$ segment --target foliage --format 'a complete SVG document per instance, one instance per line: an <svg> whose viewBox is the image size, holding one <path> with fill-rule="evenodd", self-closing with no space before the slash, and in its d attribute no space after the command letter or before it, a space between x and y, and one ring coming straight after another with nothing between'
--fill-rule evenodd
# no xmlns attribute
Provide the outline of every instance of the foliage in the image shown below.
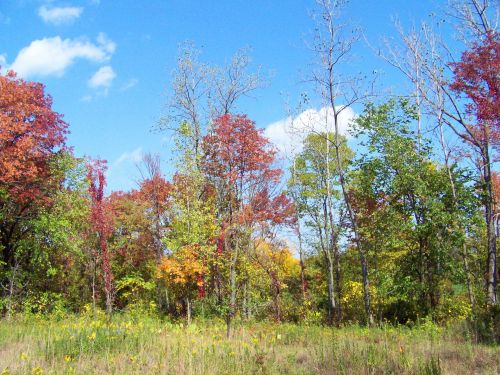
<svg viewBox="0 0 500 375"><path fill-rule="evenodd" d="M368 373L434 373L498 368L497 349L472 346L480 340L491 344L499 341L497 241L499 215L500 175L496 169L499 140L499 35L492 29L469 41L459 60L445 65L432 47L412 50L414 61L394 65L414 81L416 92L380 103L376 97L361 92L349 78L343 79L339 63L347 58L360 34L354 30L349 37L337 22L342 1L319 1L322 24L314 44L323 69L313 75L326 106L326 124L306 124L299 151L287 162L249 115L232 113L238 99L262 85L260 74L248 74L249 56L240 51L224 70L197 62L197 52L186 47L174 75L171 115L159 127L174 130L175 149L169 176L162 168L160 155L143 154L138 185L129 191L106 191L106 161L76 158L65 144L68 125L52 107L52 100L41 83L23 81L12 72L0 75L0 315L13 323L13 335L0 320L0 366L13 371L93 371L89 357L110 372L234 372L241 369L254 373L323 372ZM365 108L352 119L349 136L340 134L340 116L362 104ZM11 347L31 348L30 361L21 353L21 364L14 364ZM448 145L458 140L465 146L457 153ZM428 343L438 345L436 354L430 357ZM404 41L420 48L422 41ZM487 359L483 361L471 357L473 352ZM453 78L447 81L444 67ZM453 337L452 328L463 337Z"/></svg>

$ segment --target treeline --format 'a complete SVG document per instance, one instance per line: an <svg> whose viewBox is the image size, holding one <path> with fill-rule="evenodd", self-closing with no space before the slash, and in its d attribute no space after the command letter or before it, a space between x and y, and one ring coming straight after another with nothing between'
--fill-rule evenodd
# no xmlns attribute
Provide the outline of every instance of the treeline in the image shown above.
<svg viewBox="0 0 500 375"><path fill-rule="evenodd" d="M455 63L427 27L405 34L401 31L403 53L398 53L389 45L384 58L403 72L415 89L411 94L382 100L360 85L358 79L338 73L360 35L339 25L339 5L325 0L318 3L319 22L313 50L319 66L311 76L325 109L326 124L305 122L303 117L291 116L290 137L300 136L301 145L284 170L278 167L278 151L249 117L236 113L236 102L261 86L265 78L251 71L247 52L238 52L227 67L214 67L200 62L195 47L187 45L181 51L173 78L169 111L159 124L158 131L169 131L175 139L176 171L169 182L163 174L159 156L146 154L140 166L141 180L136 190L105 194L106 162L76 158L65 144L68 125L51 108L51 100L40 83L26 82L11 72L0 76L0 312L8 318L15 313L61 313L103 308L111 315L115 311L134 309L176 318L219 317L226 320L229 335L234 318L334 324L361 323L370 325L382 322L409 324L430 319L441 324L468 320L480 334L498 336L497 262L498 178L494 165L499 144L500 108L500 37L486 17L492 9L487 2L463 2L456 5L467 47ZM352 120L349 143L341 132L341 114L354 106L362 106L362 112ZM356 153L348 144L358 144Z"/></svg>

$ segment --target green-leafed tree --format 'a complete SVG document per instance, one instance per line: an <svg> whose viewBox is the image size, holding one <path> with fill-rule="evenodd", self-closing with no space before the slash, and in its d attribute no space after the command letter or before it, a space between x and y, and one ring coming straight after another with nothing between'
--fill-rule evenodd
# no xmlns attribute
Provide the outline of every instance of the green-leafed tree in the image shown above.
<svg viewBox="0 0 500 375"><path fill-rule="evenodd" d="M290 178L288 182L288 194L294 201L300 218L308 229L306 235L313 249L318 251L323 258L328 289L328 322L332 325L335 314L338 322L342 321L341 294L340 278L341 279L339 240L346 232L344 224L343 206L340 199L341 195L338 177L335 166L335 151L331 144L336 136L332 133L310 133L303 142L303 150L294 159ZM353 157L353 153L348 147L344 137L341 148L342 164L347 167Z"/></svg>
<svg viewBox="0 0 500 375"><path fill-rule="evenodd" d="M458 228L463 227L470 228L476 225L476 199L463 171L455 168L453 176L459 205L454 204L455 198L449 184L448 171L431 160L431 145L423 140L419 149L418 136L411 131L412 122L416 120L416 112L406 101L391 101L380 106L368 105L356 123L359 134L364 140L366 152L358 161L359 170L354 174L351 186L354 207L360 220L360 228L372 267L372 273L377 289L378 308L379 318L387 318L401 321L414 320L419 316L431 316L436 319L450 319L453 314L463 316L469 313L470 307L465 289L466 282L463 271L461 245L466 239Z"/></svg>

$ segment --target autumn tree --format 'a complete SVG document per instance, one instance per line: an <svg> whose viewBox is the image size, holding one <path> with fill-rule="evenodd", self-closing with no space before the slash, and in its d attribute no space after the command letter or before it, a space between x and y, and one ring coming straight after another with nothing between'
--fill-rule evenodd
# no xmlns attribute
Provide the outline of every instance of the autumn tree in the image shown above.
<svg viewBox="0 0 500 375"><path fill-rule="evenodd" d="M212 132L203 138L204 157L203 168L208 180L215 189L215 199L221 231L221 249L229 263L229 299L227 317L228 336L231 331L231 322L235 313L237 293L237 266L240 253L246 252L250 244L253 230L258 226L265 229L269 225L289 224L293 208L288 199L276 189L282 173L280 169L273 168L276 152L251 120L245 116L227 114L215 120Z"/></svg>
<svg viewBox="0 0 500 375"><path fill-rule="evenodd" d="M205 287L204 278L207 273L207 263L198 244L184 246L173 253L163 258L159 267L159 276L166 281L169 288L178 299L184 307L185 314L187 318L187 323L191 324L192 308L192 301L196 297L201 299L205 297Z"/></svg>
<svg viewBox="0 0 500 375"><path fill-rule="evenodd" d="M108 240L112 231L112 225L105 196L104 195L104 190L106 183L105 170L106 172L106 166L104 161L97 160L88 164L88 174L89 186L88 190L91 200L91 204L90 219L92 228L97 238L98 256L99 254L104 280L104 288L106 300L106 311L108 315L111 315L113 308L113 300L114 296L113 283L113 276L111 268L110 257L108 246Z"/></svg>
<svg viewBox="0 0 500 375"><path fill-rule="evenodd" d="M270 295L272 300L271 309L275 321L279 322L288 317L292 317L294 308L288 304L284 306L283 299L287 291L289 295L294 296L294 290L290 290L297 286L292 282L298 279L299 262L292 254L288 248L278 241L274 241L271 239L264 240L257 238L253 243L248 257L251 263L250 264L260 281L265 280L268 282ZM243 308L249 310L250 301L246 295L247 300ZM260 276L259 270L264 272L264 276ZM250 312L246 310L246 315L249 316ZM251 288L251 284L246 288ZM248 290L247 294L251 294Z"/></svg>
<svg viewBox="0 0 500 375"><path fill-rule="evenodd" d="M67 125L60 114L52 110L52 98L45 93L44 85L18 79L12 71L0 76L0 247L1 251L0 266L3 272L0 281L10 301L17 288L17 281L22 265L31 258L31 249L22 246L23 240L31 231L31 223L50 203L59 190L64 179L64 169L61 164L65 153L65 138L67 131Z"/></svg>
<svg viewBox="0 0 500 375"><path fill-rule="evenodd" d="M44 87L41 83L27 82L19 78L11 71L5 76L0 76L0 99L1 107L0 118L2 130L0 134L0 181L3 191L18 201L24 201L43 198L48 188L57 186L49 183L54 183L51 165L57 155L63 151L67 126L60 114L52 110L52 98L44 93Z"/></svg>
<svg viewBox="0 0 500 375"><path fill-rule="evenodd" d="M495 216L495 197L492 166L495 161L492 149L498 153L500 146L500 78L498 73L500 69L500 35L492 31L487 33L485 39L474 43L470 50L463 53L460 61L451 65L454 73L454 78L450 86L451 90L466 99L466 114L473 118L473 122L466 118L459 118L450 124L455 133L474 149L480 158L479 165L481 169L481 189L487 232L487 288L488 300L490 304L497 304L497 281L498 277L497 262Z"/></svg>
<svg viewBox="0 0 500 375"><path fill-rule="evenodd" d="M143 167L140 168L142 179L140 183L139 194L140 199L146 204L146 210L151 228L151 232L153 236L154 251L157 266L159 266L162 258L165 252L165 247L162 241L169 224L168 210L170 203L170 194L171 186L162 175L159 155L146 154L143 158ZM158 279L156 287L157 297L157 303L160 310L164 311L166 307L166 302L160 279Z"/></svg>
<svg viewBox="0 0 500 375"><path fill-rule="evenodd" d="M116 297L114 302L119 309L136 305L144 306L145 303L150 303L157 298L155 291L157 281L156 277L157 263L156 254L155 227L151 219L150 210L150 204L137 189L129 192L112 192L107 199L109 212L112 217L113 230L109 240L109 246L113 254L111 265L115 282Z"/></svg>

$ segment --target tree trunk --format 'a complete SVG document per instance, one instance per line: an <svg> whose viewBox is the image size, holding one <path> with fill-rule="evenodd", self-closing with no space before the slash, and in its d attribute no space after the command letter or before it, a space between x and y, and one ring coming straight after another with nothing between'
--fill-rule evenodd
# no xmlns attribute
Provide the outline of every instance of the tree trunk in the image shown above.
<svg viewBox="0 0 500 375"><path fill-rule="evenodd" d="M92 286L92 307L94 318L96 317L96 266L94 261L94 263L92 273L92 278L91 282Z"/></svg>
<svg viewBox="0 0 500 375"><path fill-rule="evenodd" d="M340 253L338 247L339 246L335 243L334 247L335 251L334 258L335 256L336 268L336 273L337 295L337 322L339 325L342 321L342 310L341 299L342 295L341 290L341 274Z"/></svg>
<svg viewBox="0 0 500 375"><path fill-rule="evenodd" d="M185 299L186 306L187 324L188 325L192 324L191 323L191 305L190 300L187 296Z"/></svg>
<svg viewBox="0 0 500 375"><path fill-rule="evenodd" d="M459 219L458 223L459 229L464 235L464 241L462 244L462 255L466 280L469 302L471 305L473 315L475 311L475 297L472 285L470 270L468 260L468 251L466 242L465 230L463 226L461 221ZM442 147L447 174L450 185L451 191L452 191L453 203L455 210L457 207L457 196L456 191L455 184L449 162L449 156L447 144L445 142L443 129L442 122L442 115L441 112L438 116L438 120L440 132L440 142Z"/></svg>
<svg viewBox="0 0 500 375"><path fill-rule="evenodd" d="M340 324L342 317L341 301L340 282L341 268L340 259L340 255L337 240L337 235L335 229L333 218L331 196L329 193L328 198L329 218L331 237L330 249L334 252L330 252L329 257L330 257L329 262L333 269L333 259L331 259L332 255L335 261L335 268L337 291L337 299L336 303L337 309L337 323ZM333 287L333 271L331 271L330 275L332 286L332 306L335 310L335 297Z"/></svg>
<svg viewBox="0 0 500 375"><path fill-rule="evenodd" d="M328 320L329 325L333 325L334 319L334 314L337 309L335 299L334 275L334 266L331 252L327 250L326 259L327 257L328 275L328 297L329 301L328 312Z"/></svg>
<svg viewBox="0 0 500 375"><path fill-rule="evenodd" d="M230 297L227 315L226 319L227 327L227 337L229 338L231 335L231 326L233 317L234 317L236 305L236 266L238 254L238 244L233 249L231 256L230 273L229 278L230 276ZM227 245L225 249L229 248Z"/></svg>
<svg viewBox="0 0 500 375"><path fill-rule="evenodd" d="M250 316L249 306L248 295L248 280L245 280L244 284L243 285L243 304L242 308L243 314L246 320L248 320Z"/></svg>
<svg viewBox="0 0 500 375"><path fill-rule="evenodd" d="M487 250L488 248L487 265L488 272L487 279L487 289L488 303L492 305L498 304L496 291L497 283L497 270L496 247L496 233L494 213L494 200L489 152L488 145L485 145L483 150L484 164L483 170L484 176L484 192L485 218L487 229Z"/></svg>
<svg viewBox="0 0 500 375"><path fill-rule="evenodd" d="M9 292L7 308L7 321L10 321L12 314L12 301L14 296L16 277L18 266L17 261L16 264L11 269L9 281Z"/></svg>
<svg viewBox="0 0 500 375"><path fill-rule="evenodd" d="M281 317L280 296L280 287L278 278L275 272L271 270L270 274L271 280L271 293L273 298L273 302L275 311L275 319L276 323L281 321Z"/></svg>
<svg viewBox="0 0 500 375"><path fill-rule="evenodd" d="M305 272L304 254L303 251L302 238L300 226L300 223L297 223L297 232L299 243L299 259L301 275L301 280L302 298L304 302L306 298L307 287L307 284Z"/></svg>
<svg viewBox="0 0 500 375"><path fill-rule="evenodd" d="M338 114L333 101L333 92L330 91L331 105L334 113L335 135L335 144L334 142L338 174L344 200L351 223L354 236L354 242L358 251L358 254L360 261L362 276L364 299L364 304L367 323L370 327L374 322L371 307L371 299L369 287L368 266L366 256L361 246L361 240L356 216L351 204L346 185L340 152L340 136ZM330 88L333 91L333 87Z"/></svg>
<svg viewBox="0 0 500 375"><path fill-rule="evenodd" d="M336 308L335 301L335 294L333 280L333 263L331 257L331 252L329 247L328 238L328 224L327 220L326 203L324 200L323 204L324 212L324 223L325 228L318 224L318 231L320 242L321 250L324 256L328 272L327 273L328 300L328 323L331 325L333 322L333 315ZM323 236L323 231L326 233Z"/></svg>
<svg viewBox="0 0 500 375"><path fill-rule="evenodd" d="M167 313L170 309L170 307L168 289L169 288L165 287L164 290L165 306L165 310Z"/></svg>
<svg viewBox="0 0 500 375"><path fill-rule="evenodd" d="M106 245L106 247L102 249L102 258L104 278L106 301L106 312L108 316L111 316L113 307L113 301L112 280L112 276L110 266L109 254Z"/></svg>
<svg viewBox="0 0 500 375"><path fill-rule="evenodd" d="M300 222L300 218L297 209L295 212L296 227L296 231L299 243L299 258L301 274L301 278L302 298L304 302L306 298L307 285L305 273L305 267L303 250L302 237ZM294 187L296 183L296 160L297 159L293 158L292 174ZM298 199L295 197L296 201Z"/></svg>

